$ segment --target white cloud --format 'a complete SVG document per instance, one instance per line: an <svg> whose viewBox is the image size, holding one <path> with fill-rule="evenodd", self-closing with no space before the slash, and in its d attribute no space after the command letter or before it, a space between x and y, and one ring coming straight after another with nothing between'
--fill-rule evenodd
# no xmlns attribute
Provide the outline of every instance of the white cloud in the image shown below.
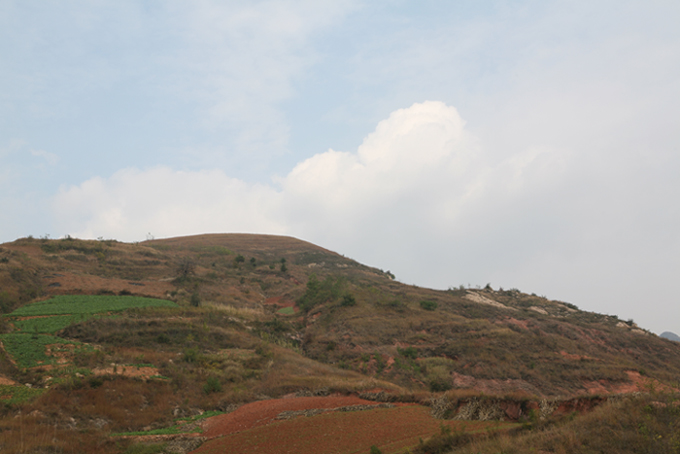
<svg viewBox="0 0 680 454"><path fill-rule="evenodd" d="M439 102L426 102L393 112L388 119L379 123L375 131L366 137L355 153L331 151L315 156L297 165L282 183L287 204L288 222L308 234L317 230L317 225L323 225L327 236L342 235L349 229L357 231L366 230L366 222L374 226L376 213L389 211L391 219L399 211L429 211L428 215L435 215L430 208L443 201L454 202L460 198L471 175L477 175L474 167L479 165L480 156L475 148L474 140L465 133L463 121L456 110ZM378 222L391 222L390 218Z"/></svg>
<svg viewBox="0 0 680 454"><path fill-rule="evenodd" d="M41 158L51 166L55 166L59 159L59 158L56 154L52 153L42 150L35 150L31 149L30 154L35 157Z"/></svg>
<svg viewBox="0 0 680 454"><path fill-rule="evenodd" d="M394 112L368 135L355 152L326 151L300 163L274 186L251 185L218 171L178 172L165 167L148 170L125 169L108 178L93 178L78 186L63 188L55 200L55 213L64 232L85 237L105 236L134 241L149 231L158 237L203 232L250 231L291 234L361 257L374 263L390 263L397 267L404 266L411 259L389 245L397 243L419 255L446 255L462 241L480 242L479 235L500 230L507 219L520 217L532 208L531 196L539 189L547 198L565 172L564 155L549 149L532 149L500 162L490 162L473 137L465 129L465 124L456 109L439 102L423 102ZM520 213L511 213L518 203L526 205ZM362 248L376 251L367 254Z"/></svg>
<svg viewBox="0 0 680 454"><path fill-rule="evenodd" d="M94 178L76 186L62 189L54 201L54 212L64 232L79 236L141 240L148 231L157 237L213 232L239 231L287 234L313 242L374 266L389 268L407 283L443 288L450 285L491 283L564 298L590 309L636 318L648 327L651 319L630 309L622 310L617 303L640 293L640 287L630 284L641 277L663 289L663 279L679 269L680 243L673 227L680 223L680 212L662 196L666 194L677 200L678 189L672 178L663 178L651 189L647 186L655 172L647 172L624 154L611 173L587 152L563 147L535 146L511 153L488 153L468 131L457 110L440 102L423 102L396 111L380 123L355 151L328 151L304 160L272 185L251 185L218 171L180 172L166 168L121 170L109 178ZM651 267L656 257L661 270ZM658 298L664 298L664 290L656 290Z"/></svg>
<svg viewBox="0 0 680 454"><path fill-rule="evenodd" d="M97 177L89 180L78 186L63 188L57 196L53 206L55 215L63 232L80 237L95 238L100 236L126 240L139 240L148 232L160 237L216 232L282 232L284 227L276 221L280 195L270 188L257 185L249 185L236 179L230 178L220 171L181 172L162 167L149 170L123 169L107 179Z"/></svg>

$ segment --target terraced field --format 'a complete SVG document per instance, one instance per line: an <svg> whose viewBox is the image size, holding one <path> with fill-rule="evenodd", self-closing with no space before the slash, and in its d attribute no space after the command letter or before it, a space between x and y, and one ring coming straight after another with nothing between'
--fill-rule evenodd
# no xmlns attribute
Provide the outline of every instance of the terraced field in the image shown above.
<svg viewBox="0 0 680 454"><path fill-rule="evenodd" d="M71 325L95 317L112 317L115 313L134 308L161 307L177 307L175 303L165 300L133 296L101 295L59 295L48 299L35 302L19 308L3 318L15 328L12 332L0 335L0 340L5 350L19 368L29 368L43 366L51 366L68 363L68 357L78 350L92 348L76 342L53 335Z"/></svg>
<svg viewBox="0 0 680 454"><path fill-rule="evenodd" d="M223 415L207 420L204 436L213 438L192 453L197 454L214 454L228 452L234 454L247 454L255 452L263 454L306 453L330 452L341 454L367 453L373 445L386 454L401 453L406 449L416 447L421 439L426 439L444 430L475 433L509 429L519 425L511 422L457 421L444 421L435 419L431 414L431 409L420 405L401 405L388 408L363 409L351 412L352 407L342 407L334 411L327 407L340 406L342 398L309 398L307 402L296 399L280 399L249 404L229 415ZM270 412L290 408L309 407L307 411L281 412L283 416L291 419L278 420L267 416ZM326 408L318 413L308 410L322 406Z"/></svg>

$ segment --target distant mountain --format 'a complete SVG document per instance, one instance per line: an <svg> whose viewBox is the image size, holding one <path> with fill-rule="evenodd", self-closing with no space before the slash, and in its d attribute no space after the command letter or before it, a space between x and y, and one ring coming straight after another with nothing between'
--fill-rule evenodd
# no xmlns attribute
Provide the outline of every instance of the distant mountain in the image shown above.
<svg viewBox="0 0 680 454"><path fill-rule="evenodd" d="M680 342L680 336L672 332L668 331L661 333L660 336L661 337L666 338L666 339L678 342Z"/></svg>

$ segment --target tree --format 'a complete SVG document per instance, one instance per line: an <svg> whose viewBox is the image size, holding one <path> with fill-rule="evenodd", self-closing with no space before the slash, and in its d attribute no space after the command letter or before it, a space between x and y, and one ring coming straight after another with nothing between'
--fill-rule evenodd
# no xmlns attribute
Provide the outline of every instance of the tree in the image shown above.
<svg viewBox="0 0 680 454"><path fill-rule="evenodd" d="M186 279L191 275L195 274L196 264L192 259L188 257L184 257L179 261L177 269L178 277L181 279Z"/></svg>

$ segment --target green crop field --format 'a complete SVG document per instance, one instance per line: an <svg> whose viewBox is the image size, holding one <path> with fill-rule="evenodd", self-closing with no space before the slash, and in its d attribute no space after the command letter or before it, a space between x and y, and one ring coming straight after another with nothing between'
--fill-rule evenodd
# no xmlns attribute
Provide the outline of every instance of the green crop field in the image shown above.
<svg viewBox="0 0 680 454"><path fill-rule="evenodd" d="M177 307L176 303L166 300L133 296L93 295L58 295L47 300L35 302L17 309L9 315L13 317L18 316L61 315L92 314L121 311L127 309L145 307Z"/></svg>
<svg viewBox="0 0 680 454"><path fill-rule="evenodd" d="M53 334L60 330L69 326L72 324L82 322L94 316L87 314L80 314L78 315L68 315L48 316L23 320L13 320L12 323L20 332L33 334L36 333L45 334L43 333Z"/></svg>
<svg viewBox="0 0 680 454"><path fill-rule="evenodd" d="M9 355L14 359L19 367L25 368L56 363L56 358L47 354L45 346L53 344L75 345L79 348L84 348L81 344L50 335L75 323L83 322L93 317L101 317L113 312L118 312L133 308L156 307L178 307L175 303L167 300L130 296L94 295L59 295L46 300L32 303L18 309L5 317L15 326L17 332L1 335L0 339ZM20 317L36 317L21 320Z"/></svg>
<svg viewBox="0 0 680 454"><path fill-rule="evenodd" d="M12 357L16 362L19 367L25 368L43 365L52 364L56 362L56 358L46 355L46 351L45 347L48 345L58 345L62 346L69 345L73 345L80 346L79 342L70 341L54 336L38 334L18 333L0 335L0 340L3 344L5 349Z"/></svg>

